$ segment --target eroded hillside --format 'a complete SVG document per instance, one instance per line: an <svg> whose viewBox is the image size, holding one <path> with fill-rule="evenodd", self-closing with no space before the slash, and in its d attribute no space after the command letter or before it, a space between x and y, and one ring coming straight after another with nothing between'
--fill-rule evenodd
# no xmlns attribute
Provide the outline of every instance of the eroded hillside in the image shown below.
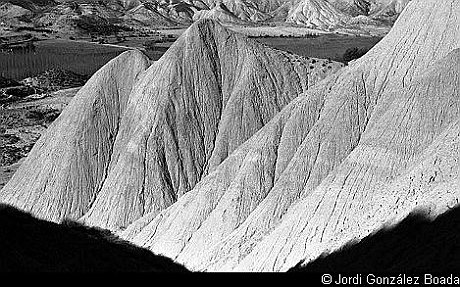
<svg viewBox="0 0 460 287"><path fill-rule="evenodd" d="M270 48L230 31L210 20L202 20L193 25L168 51L161 59L151 65L142 53L133 51L124 53L99 70L78 93L68 107L37 143L24 163L1 192L2 201L33 212L36 216L57 222L66 217L77 218L83 215L86 223L113 229L123 228L146 213L156 214L173 203L216 167L243 142L259 130L280 110L294 98L343 65L327 60L307 59ZM24 178L36 178L30 182Z"/></svg>
<svg viewBox="0 0 460 287"><path fill-rule="evenodd" d="M302 259L314 258L326 249L335 248L353 238L359 238L378 228L384 223L398 220L419 204L431 204L435 214L456 203L458 195L456 191L458 164L456 122L458 118L458 68L459 28L459 4L455 1L412 1L388 36L362 58L320 83L312 90L294 100L277 115L260 131L241 146L214 171L175 204L156 217L141 219L129 228L125 236L140 245L175 258L193 268L212 270L285 270ZM436 166L442 161L440 169L433 178L425 176L430 169L428 156L437 144L445 147L439 156L433 156ZM396 185L402 174L414 172L412 176L400 180L405 183ZM393 208L394 200L398 203L398 208ZM425 162L419 168L418 162Z"/></svg>

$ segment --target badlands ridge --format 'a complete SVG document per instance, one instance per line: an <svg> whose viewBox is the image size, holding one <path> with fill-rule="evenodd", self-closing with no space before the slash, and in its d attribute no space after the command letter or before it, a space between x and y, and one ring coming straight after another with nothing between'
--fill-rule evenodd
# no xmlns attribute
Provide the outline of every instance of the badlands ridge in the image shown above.
<svg viewBox="0 0 460 287"><path fill-rule="evenodd" d="M0 201L30 212L43 219L59 222L65 218L78 219L88 225L110 229L135 244L171 258L193 270L285 271L302 261L309 262L325 252L336 250L351 240L358 240L387 225L396 224L416 208L425 208L431 216L437 216L459 203L460 127L459 66L460 46L460 3L455 0L414 0L409 2L389 34L364 56L345 67L327 60L302 58L266 47L231 31L209 19L199 20L189 28L158 62L151 63L139 52L126 52L110 62L93 76L36 144L24 163L0 193Z"/></svg>

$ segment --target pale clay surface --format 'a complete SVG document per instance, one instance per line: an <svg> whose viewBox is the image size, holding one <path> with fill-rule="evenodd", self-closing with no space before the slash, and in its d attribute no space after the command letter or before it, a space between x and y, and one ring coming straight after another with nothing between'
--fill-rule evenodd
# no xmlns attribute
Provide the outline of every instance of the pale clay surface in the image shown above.
<svg viewBox="0 0 460 287"><path fill-rule="evenodd" d="M285 271L303 259L312 260L323 252L336 249L352 239L359 239L387 224L395 224L412 210L422 207L434 216L456 205L459 198L460 101L459 94L460 3L455 0L412 0L408 5L389 34L363 57L335 73L340 64L315 59L316 65L310 68L313 61L268 48L227 30L209 19L197 21L160 60L152 65L138 52L127 52L105 66L90 80L36 145L22 166L1 192L0 200L30 211L45 219L58 221L66 217L81 218L85 223L115 230L129 226L119 235L154 252L166 255L194 270ZM323 69L322 62L331 65L332 69Z"/></svg>
<svg viewBox="0 0 460 287"><path fill-rule="evenodd" d="M389 35L361 59L320 83L312 90L294 100L260 131L241 146L212 173L201 181L195 188L171 207L154 218L142 219L128 228L124 235L138 244L172 257L194 269L217 270L285 270L303 259L311 259L325 251L339 246L352 238L360 238L396 218L400 219L415 207L422 205L439 212L453 205L458 198L458 111L458 72L460 39L459 30L460 3L454 1L415 1L410 4ZM396 199L399 207L394 209Z"/></svg>
<svg viewBox="0 0 460 287"><path fill-rule="evenodd" d="M67 108L34 147L24 163L1 192L1 201L15 205L48 220L59 221L66 217L77 219L83 215L86 223L116 230L125 226L149 212L157 213L172 204L182 195L193 188L197 182L222 162L231 152L263 126L288 103L324 77L340 68L342 64L320 59L308 59L272 49L232 32L209 20L202 20L193 25L168 51L160 60L152 64L138 51L125 52L98 71L78 93Z"/></svg>

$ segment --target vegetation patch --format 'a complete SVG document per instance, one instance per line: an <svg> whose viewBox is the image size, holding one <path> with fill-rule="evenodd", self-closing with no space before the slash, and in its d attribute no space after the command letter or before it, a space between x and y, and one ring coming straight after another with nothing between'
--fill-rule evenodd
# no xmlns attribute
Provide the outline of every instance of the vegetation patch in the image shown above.
<svg viewBox="0 0 460 287"><path fill-rule="evenodd" d="M60 111L52 109L48 109L46 110L33 110L26 112L25 117L29 120L31 121L35 124L46 125L46 126L53 122L59 115Z"/></svg>
<svg viewBox="0 0 460 287"><path fill-rule="evenodd" d="M353 60L355 60L365 55L369 50L368 48L364 48L354 47L346 50L342 57L343 62L345 62L347 63Z"/></svg>

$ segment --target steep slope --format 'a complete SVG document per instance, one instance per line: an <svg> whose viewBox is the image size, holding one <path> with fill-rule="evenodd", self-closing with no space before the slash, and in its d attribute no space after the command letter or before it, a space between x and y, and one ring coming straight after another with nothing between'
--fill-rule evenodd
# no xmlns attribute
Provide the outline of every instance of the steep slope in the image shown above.
<svg viewBox="0 0 460 287"><path fill-rule="evenodd" d="M398 15L402 12L407 4L410 0L328 0L328 2L338 9L352 16L365 15L369 15L374 14L378 11L387 10L393 10L393 14L391 17Z"/></svg>
<svg viewBox="0 0 460 287"><path fill-rule="evenodd" d="M348 21L350 17L346 14L337 9L328 2L324 0L302 0L295 5L289 12L286 19L287 22L298 24L301 24L307 27L312 28L326 29L339 26L343 26Z"/></svg>
<svg viewBox="0 0 460 287"><path fill-rule="evenodd" d="M317 85L303 96L298 97L287 106L263 128L231 154L225 161L175 204L157 216L147 215L130 226L123 235L137 244L176 259L194 269L221 270L285 270L303 259L317 256L328 248L337 247L355 237L362 237L391 219L401 218L421 201L412 197L407 199L405 207L395 210L384 203L392 200L377 198L383 194L382 186L389 185L399 174L410 171L436 143L447 144L444 132L455 139L455 122L458 118L458 51L451 52L460 46L460 4L456 1L420 1L411 2L388 35L363 57ZM458 180L454 177L431 192L437 195L424 197L427 203L439 197L437 212L444 210L443 206L459 197L452 188ZM454 159L443 167L446 172L458 170L458 153L447 147L448 155ZM414 189L401 187L396 198ZM413 191L421 196L430 189L426 187Z"/></svg>
<svg viewBox="0 0 460 287"><path fill-rule="evenodd" d="M214 7L210 10L206 10L198 11L198 12L194 14L193 19L196 21L200 19L210 19L218 21L225 23L236 24L242 24L245 22L244 21L236 16L226 7L224 3L220 2L222 3L219 3Z"/></svg>
<svg viewBox="0 0 460 287"><path fill-rule="evenodd" d="M368 25L376 27L393 23L410 0L266 0L262 1L240 0L207 0L205 4L209 7L197 13L204 13L208 10L217 7L221 4L225 5L231 13L241 20L254 23L284 23L300 25L304 25L310 28L325 30L336 28L351 27L358 27L364 23ZM222 14L218 14L213 19L218 19L219 15L223 17L220 21L224 21L226 16Z"/></svg>
<svg viewBox="0 0 460 287"><path fill-rule="evenodd" d="M129 50L107 64L97 72L93 76L74 98L69 105L49 128L45 135L40 138L25 161L5 187L1 190L0 197L1 202L8 203L37 215L42 218L54 221L59 221L66 217L78 218L88 210L106 176L114 141L119 128L119 121L125 109L133 85L140 73L148 67L149 61L142 53Z"/></svg>
<svg viewBox="0 0 460 287"><path fill-rule="evenodd" d="M384 229L365 238L360 242L356 242L348 245L338 251L319 258L305 266L298 265L290 272L340 273L395 273L403 271L409 273L443 274L450 273L456 273L460 264L460 235L457 231L460 227L460 208L456 207L433 220L425 215L423 210L412 213L395 227Z"/></svg>
<svg viewBox="0 0 460 287"><path fill-rule="evenodd" d="M267 13L260 10L257 4L253 2L246 1L240 0L235 0L231 1L226 1L224 2L226 6L234 14L240 19L245 21L258 22L266 21L269 17Z"/></svg>
<svg viewBox="0 0 460 287"><path fill-rule="evenodd" d="M329 3L339 10L346 13L347 14L353 16L363 15L367 15L371 9L371 5L370 0L328 0Z"/></svg>
<svg viewBox="0 0 460 287"><path fill-rule="evenodd" d="M335 170L314 190L304 190L302 200L292 206L279 226L258 244L254 249L240 264L237 268L256 270L270 268L285 270L301 259L311 260L327 250L333 250L353 239L360 239L385 224L392 224L399 221L415 207L428 205L435 215L445 211L448 207L458 203L458 168L458 136L459 103L458 98L459 77L458 72L459 57L458 50L454 57L448 57L436 66L437 72L432 79L421 84L416 83L405 90L402 108L395 103L379 118L375 114L371 120L369 126L361 136L360 142ZM402 186L391 187L401 173L411 173L414 168L414 173L406 178ZM433 149L432 145L437 146L442 145L446 148L432 158L427 158L426 153ZM437 99L432 107L425 104L433 98ZM422 168L413 167L420 161L424 161ZM268 246L272 247L270 254L265 253ZM394 96L402 94L394 92ZM293 233L297 236L289 238ZM254 263L254 258L260 261Z"/></svg>
<svg viewBox="0 0 460 287"><path fill-rule="evenodd" d="M274 50L227 30L213 21L202 20L195 23L168 51L160 60L152 65L133 91L127 113L130 117L124 117L114 150L114 159L111 171L93 206L83 219L89 224L114 229L124 227L146 213L155 214L166 208L191 189L241 144L263 126L284 106L319 80L340 67L336 62L331 70L322 66L325 60L312 59L308 60L283 52ZM314 67L312 60L319 64Z"/></svg>
<svg viewBox="0 0 460 287"><path fill-rule="evenodd" d="M146 19L141 23L150 23L153 25L166 21L166 22L178 24L188 24L192 23L193 15L198 11L202 9L198 6L195 6L193 2L179 1L144 1L138 8L131 10L129 14L134 15L132 16L137 17L140 11L144 10L144 13L148 11L147 15L152 19Z"/></svg>
<svg viewBox="0 0 460 287"><path fill-rule="evenodd" d="M37 219L28 214L8 206L0 205L0 227L2 231L0 235L0 272L7 272L134 272L188 272L185 268L167 258L155 255L144 249L138 248L116 237L108 231L85 227L73 222L66 222L62 224L53 223Z"/></svg>
<svg viewBox="0 0 460 287"><path fill-rule="evenodd" d="M144 72L148 65L147 60L138 52L124 53L95 74L32 150L27 160L0 193L0 200L31 212L40 217L57 222L66 217L77 218L85 214L84 221L89 224L114 229L122 228L147 213L155 214L172 204L218 165L242 143L268 122L283 107L318 81L340 68L342 64L316 59L307 59L270 48L226 29L214 21L201 19L184 33L160 60L154 63Z"/></svg>
<svg viewBox="0 0 460 287"><path fill-rule="evenodd" d="M377 4L373 6L369 13L372 18L377 19L389 21L394 21L399 15L403 10L407 4L410 0L392 0Z"/></svg>

